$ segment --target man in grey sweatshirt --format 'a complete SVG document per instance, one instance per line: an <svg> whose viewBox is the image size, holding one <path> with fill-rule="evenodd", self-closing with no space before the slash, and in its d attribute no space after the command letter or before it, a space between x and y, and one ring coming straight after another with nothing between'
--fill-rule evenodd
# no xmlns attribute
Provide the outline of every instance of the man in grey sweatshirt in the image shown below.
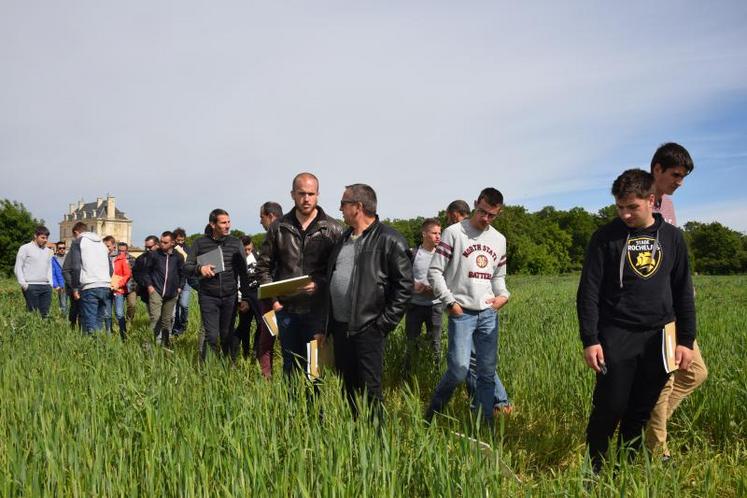
<svg viewBox="0 0 747 498"><path fill-rule="evenodd" d="M34 240L21 246L17 253L14 271L18 282L23 292L28 312L38 311L46 319L50 308L52 293L52 283L53 279L51 261L53 254L51 250L46 247L50 231L44 226L36 226Z"/></svg>
<svg viewBox="0 0 747 498"><path fill-rule="evenodd" d="M107 301L111 299L111 292L110 288L112 269L107 249L98 234L88 231L84 222L78 222L73 228L73 232L79 232L78 236L72 243L63 268L63 274L66 283L71 289L72 300L79 301L82 326L84 334L90 334L98 330L105 330L105 313Z"/></svg>
<svg viewBox="0 0 747 498"><path fill-rule="evenodd" d="M428 273L428 278L435 297L445 304L448 311L448 339L447 370L438 384L426 413L426 420L430 422L434 413L443 410L457 386L466 380L473 342L477 363L477 396L478 406L487 422L492 424L495 367L497 362L498 310L504 306L510 295L505 285L506 263L506 238L489 225L502 210L504 196L495 188L486 188L480 194L475 204L475 210L471 217L446 228L434 255Z"/></svg>

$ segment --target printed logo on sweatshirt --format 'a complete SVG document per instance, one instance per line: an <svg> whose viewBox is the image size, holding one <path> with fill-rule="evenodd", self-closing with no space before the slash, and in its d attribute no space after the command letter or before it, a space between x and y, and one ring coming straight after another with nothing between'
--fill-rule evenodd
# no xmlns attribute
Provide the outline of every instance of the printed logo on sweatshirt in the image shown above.
<svg viewBox="0 0 747 498"><path fill-rule="evenodd" d="M635 274L642 278L647 279L654 275L661 265L663 255L660 243L654 255L654 245L656 241L653 237L646 236L629 239L627 250L627 260L631 268Z"/></svg>

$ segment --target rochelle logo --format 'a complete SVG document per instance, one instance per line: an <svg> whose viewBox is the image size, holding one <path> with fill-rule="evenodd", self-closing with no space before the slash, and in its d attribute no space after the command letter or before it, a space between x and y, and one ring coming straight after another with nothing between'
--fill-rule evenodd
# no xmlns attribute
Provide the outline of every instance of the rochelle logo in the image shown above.
<svg viewBox="0 0 747 498"><path fill-rule="evenodd" d="M635 274L642 278L647 279L654 275L660 266L663 256L660 243L654 255L654 245L657 241L653 238L648 236L643 236L630 239L627 247L627 259L628 263Z"/></svg>

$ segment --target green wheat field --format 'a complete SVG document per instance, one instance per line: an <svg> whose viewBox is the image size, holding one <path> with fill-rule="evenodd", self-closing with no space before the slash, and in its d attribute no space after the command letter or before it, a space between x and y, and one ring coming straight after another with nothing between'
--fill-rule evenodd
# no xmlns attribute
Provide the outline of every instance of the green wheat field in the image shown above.
<svg viewBox="0 0 747 498"><path fill-rule="evenodd" d="M318 397L310 396L305 381L288 386L279 374L280 360L275 358L276 378L264 382L256 362L242 360L234 368L214 359L201 366L197 360L199 310L193 298L189 332L174 343L172 354L154 346L142 303L125 344L117 336L89 338L70 330L55 305L50 321L26 314L20 292L12 280L0 281L0 496L299 496L303 497L426 496L700 496L747 497L747 277L696 277L699 343L710 372L709 380L677 410L670 424L672 464L642 456L591 481L584 458L584 434L594 376L583 364L575 314L576 275L556 277L508 277L512 299L501 314L499 372L516 408L512 416L499 420L492 432L474 424L464 389L458 390L446 414L429 427L422 422L423 410L440 374L425 354L412 378L402 379L405 340L401 325L387 343L385 371L386 422L381 429L363 418L354 422L340 393L339 380L326 370ZM489 449L454 433L479 437Z"/></svg>

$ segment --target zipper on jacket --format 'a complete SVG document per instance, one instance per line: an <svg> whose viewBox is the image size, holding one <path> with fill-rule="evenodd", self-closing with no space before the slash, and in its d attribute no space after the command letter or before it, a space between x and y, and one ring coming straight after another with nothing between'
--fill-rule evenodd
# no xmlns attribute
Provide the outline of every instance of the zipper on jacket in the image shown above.
<svg viewBox="0 0 747 498"><path fill-rule="evenodd" d="M166 267L164 280L163 285L162 293L162 297L165 297L167 283L168 279L169 261L169 255L170 254L166 253Z"/></svg>

